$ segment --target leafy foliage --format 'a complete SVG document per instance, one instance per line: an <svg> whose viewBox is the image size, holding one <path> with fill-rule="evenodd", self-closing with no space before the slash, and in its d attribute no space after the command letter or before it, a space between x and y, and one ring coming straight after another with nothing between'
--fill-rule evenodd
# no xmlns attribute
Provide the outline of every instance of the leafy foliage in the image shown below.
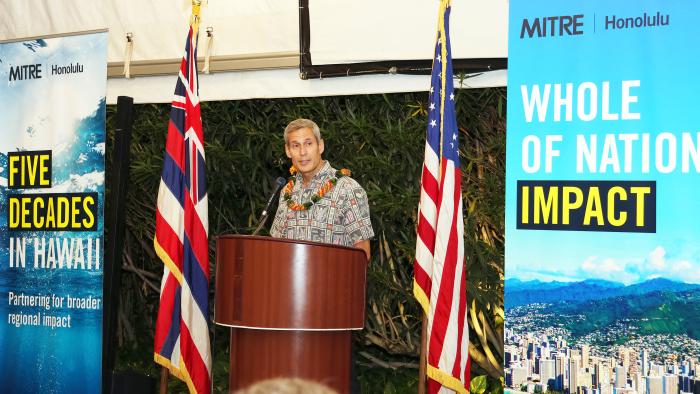
<svg viewBox="0 0 700 394"><path fill-rule="evenodd" d="M289 162L284 153L282 130L288 122L299 117L311 118L319 124L326 146L325 157L337 168L351 168L354 178L367 190L376 238L371 242L372 254L369 272L366 328L355 337L359 350L359 379L365 392L415 392L421 328L421 312L412 295L412 268L415 245L415 230L428 103L425 92L380 95L217 102L202 103L202 113L206 144L209 202L211 272L214 272L214 237L220 233L250 233L273 187L272 180L278 176L286 176ZM503 353L503 263L505 140L505 90L501 89L457 90L456 100L461 142L465 230L472 368L473 374L489 375L487 389L499 386ZM162 162L169 110L168 105L138 105L132 134L130 180L126 200L126 240L118 327L119 367L141 370L157 376L157 367L152 361L152 341L162 266L153 252L154 210ZM213 328L214 373L215 389L225 391L226 385L228 336L225 328ZM115 107L108 107L108 164L112 153ZM183 387L171 379L171 387L179 391ZM479 393L484 392L484 383L478 383Z"/></svg>

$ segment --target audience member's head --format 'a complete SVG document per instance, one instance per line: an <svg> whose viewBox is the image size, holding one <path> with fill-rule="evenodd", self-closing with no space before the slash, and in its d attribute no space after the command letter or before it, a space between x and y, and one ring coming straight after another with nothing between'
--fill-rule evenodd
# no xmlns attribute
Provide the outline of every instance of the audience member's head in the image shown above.
<svg viewBox="0 0 700 394"><path fill-rule="evenodd" d="M236 394L338 394L336 391L322 384L307 380L296 378L277 378L275 379L270 379L259 382L244 389L236 391Z"/></svg>

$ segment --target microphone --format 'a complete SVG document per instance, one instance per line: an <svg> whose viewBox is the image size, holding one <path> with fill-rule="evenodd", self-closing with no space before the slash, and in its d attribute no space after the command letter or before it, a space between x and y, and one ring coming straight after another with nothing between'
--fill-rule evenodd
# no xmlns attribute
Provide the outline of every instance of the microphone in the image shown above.
<svg viewBox="0 0 700 394"><path fill-rule="evenodd" d="M275 181L276 186L265 207L261 214L259 219L259 223L252 235L256 235L260 230L266 221L266 220L269 215L269 211L275 200L275 198L279 193L287 181L282 177L278 177Z"/></svg>

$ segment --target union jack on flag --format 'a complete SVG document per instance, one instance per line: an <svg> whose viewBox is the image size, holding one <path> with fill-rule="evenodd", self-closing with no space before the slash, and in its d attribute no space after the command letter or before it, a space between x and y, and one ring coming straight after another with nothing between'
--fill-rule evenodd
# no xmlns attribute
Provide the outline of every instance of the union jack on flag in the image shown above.
<svg viewBox="0 0 700 394"><path fill-rule="evenodd" d="M468 392L470 375L468 350L469 345L466 302L466 285L464 263L464 238L461 190L461 174L459 156L459 135L456 120L453 86L453 75L449 35L449 20L450 8L448 0L441 0L437 39L433 64L430 90L429 121L426 134L425 156L423 165L417 234L416 257L414 264L414 294L427 316L427 357L428 393Z"/></svg>
<svg viewBox="0 0 700 394"><path fill-rule="evenodd" d="M208 322L209 265L208 258L208 203L205 179L205 159L198 89L196 54L197 29L190 26L184 55L181 64L170 114L163 168L157 201L154 247L164 265L158 314L155 331L154 358L157 363L169 369L171 373L186 383L191 393L209 393L211 388L211 357Z"/></svg>

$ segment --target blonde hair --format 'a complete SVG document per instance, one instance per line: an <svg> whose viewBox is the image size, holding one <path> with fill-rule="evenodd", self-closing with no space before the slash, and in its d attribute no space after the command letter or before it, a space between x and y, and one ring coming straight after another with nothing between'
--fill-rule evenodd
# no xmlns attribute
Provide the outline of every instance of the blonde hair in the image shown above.
<svg viewBox="0 0 700 394"><path fill-rule="evenodd" d="M338 392L322 384L307 380L298 378L275 378L261 381L252 385L247 388L236 391L236 394L338 394Z"/></svg>
<svg viewBox="0 0 700 394"><path fill-rule="evenodd" d="M320 130L317 124L311 120L302 118L294 120L287 125L284 131L284 137L285 145L288 145L288 136L290 133L303 128L307 128L311 129L316 139L317 143L320 143L321 139Z"/></svg>

